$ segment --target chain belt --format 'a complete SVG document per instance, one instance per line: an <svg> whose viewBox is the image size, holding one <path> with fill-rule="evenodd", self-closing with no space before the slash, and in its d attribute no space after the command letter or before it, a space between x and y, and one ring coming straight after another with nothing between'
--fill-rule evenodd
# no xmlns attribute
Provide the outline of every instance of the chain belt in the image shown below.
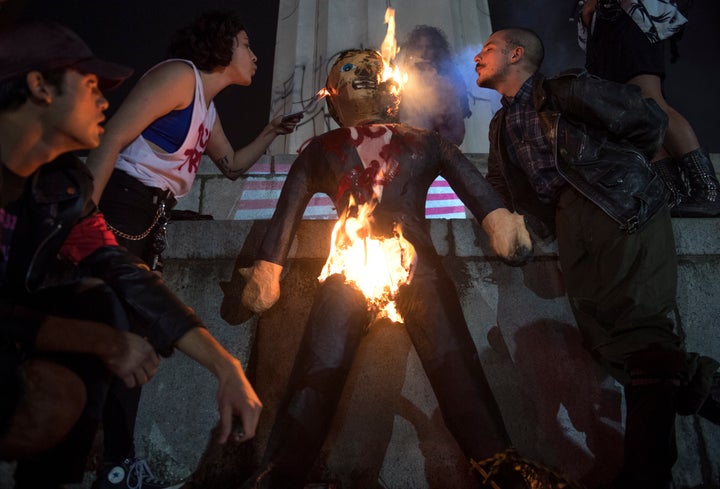
<svg viewBox="0 0 720 489"><path fill-rule="evenodd" d="M147 229L143 232L139 234L135 235L128 234L121 231L116 228L107 222L108 227L115 235L121 238L131 241L139 241L147 237L152 231L158 223L162 217L166 217L165 213L166 205L163 199L158 206L156 213L152 222Z"/></svg>

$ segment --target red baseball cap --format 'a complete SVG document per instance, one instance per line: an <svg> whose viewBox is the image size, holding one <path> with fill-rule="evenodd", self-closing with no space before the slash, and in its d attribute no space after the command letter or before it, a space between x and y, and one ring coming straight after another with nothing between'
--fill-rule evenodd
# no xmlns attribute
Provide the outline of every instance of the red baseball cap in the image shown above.
<svg viewBox="0 0 720 489"><path fill-rule="evenodd" d="M36 70L40 71L58 68L71 68L83 73L94 74L98 77L100 88L106 90L116 87L134 72L131 68L97 58L87 45L77 34L56 22L43 20L19 24L6 30L0 31L0 82Z"/></svg>

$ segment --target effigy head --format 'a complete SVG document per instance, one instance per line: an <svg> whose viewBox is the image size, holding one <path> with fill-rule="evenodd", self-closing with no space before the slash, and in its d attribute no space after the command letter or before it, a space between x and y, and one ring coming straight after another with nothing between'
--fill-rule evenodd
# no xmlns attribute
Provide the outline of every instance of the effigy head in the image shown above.
<svg viewBox="0 0 720 489"><path fill-rule="evenodd" d="M396 92L396 83L391 79L383 81L384 62L380 53L370 49L343 51L331 68L326 85L329 94L326 100L330 114L341 127L347 127L370 123L388 122L397 122L399 97Z"/></svg>

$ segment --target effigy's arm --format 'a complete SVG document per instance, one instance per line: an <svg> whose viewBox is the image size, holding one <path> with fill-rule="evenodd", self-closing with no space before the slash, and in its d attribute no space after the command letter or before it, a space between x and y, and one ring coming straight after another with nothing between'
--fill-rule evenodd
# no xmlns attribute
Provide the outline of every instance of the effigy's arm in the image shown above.
<svg viewBox="0 0 720 489"><path fill-rule="evenodd" d="M283 186L279 200L267 231L252 267L241 269L240 273L247 281L242 294L242 304L255 313L260 313L272 307L280 296L280 276L301 219L310 199L315 192L312 188L311 163L322 155L318 150L318 145L311 143L298 157L293 165Z"/></svg>
<svg viewBox="0 0 720 489"><path fill-rule="evenodd" d="M501 197L473 164L464 156L460 150L440 139L441 165L441 174L448 182L451 187L480 223L489 237L491 249L505 262L514 266L524 264L532 254L532 241L526 227L523 216L510 211L505 207Z"/></svg>

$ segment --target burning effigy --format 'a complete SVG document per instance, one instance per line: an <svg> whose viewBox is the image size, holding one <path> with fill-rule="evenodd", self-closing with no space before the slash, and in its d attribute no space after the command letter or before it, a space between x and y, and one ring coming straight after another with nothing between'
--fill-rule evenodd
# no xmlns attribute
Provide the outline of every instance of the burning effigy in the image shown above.
<svg viewBox="0 0 720 489"><path fill-rule="evenodd" d="M497 257L511 264L522 264L531 254L532 244L522 217L507 210L490 185L461 151L436 133L397 123L398 99L402 80L397 81L380 51L359 49L342 52L331 68L326 85L328 111L341 127L313 138L301 150L286 179L278 203L252 267L240 271L246 282L242 295L242 305L258 314L270 308L279 299L281 274L304 210L315 193L327 194L333 201L339 218L330 237L331 251L323 268L284 399L281 404L260 467L243 488L302 488L327 436L355 355L368 327L382 316L406 329L437 398L445 424L469 460L478 462L474 466L480 480L492 487L515 488L530 487L527 474L537 474L536 466L519 463L526 471L495 471L496 460L506 460L511 444L496 403L481 366L455 288L433 244L424 215L429 185L442 175L481 224ZM532 487L570 487L546 484Z"/></svg>

